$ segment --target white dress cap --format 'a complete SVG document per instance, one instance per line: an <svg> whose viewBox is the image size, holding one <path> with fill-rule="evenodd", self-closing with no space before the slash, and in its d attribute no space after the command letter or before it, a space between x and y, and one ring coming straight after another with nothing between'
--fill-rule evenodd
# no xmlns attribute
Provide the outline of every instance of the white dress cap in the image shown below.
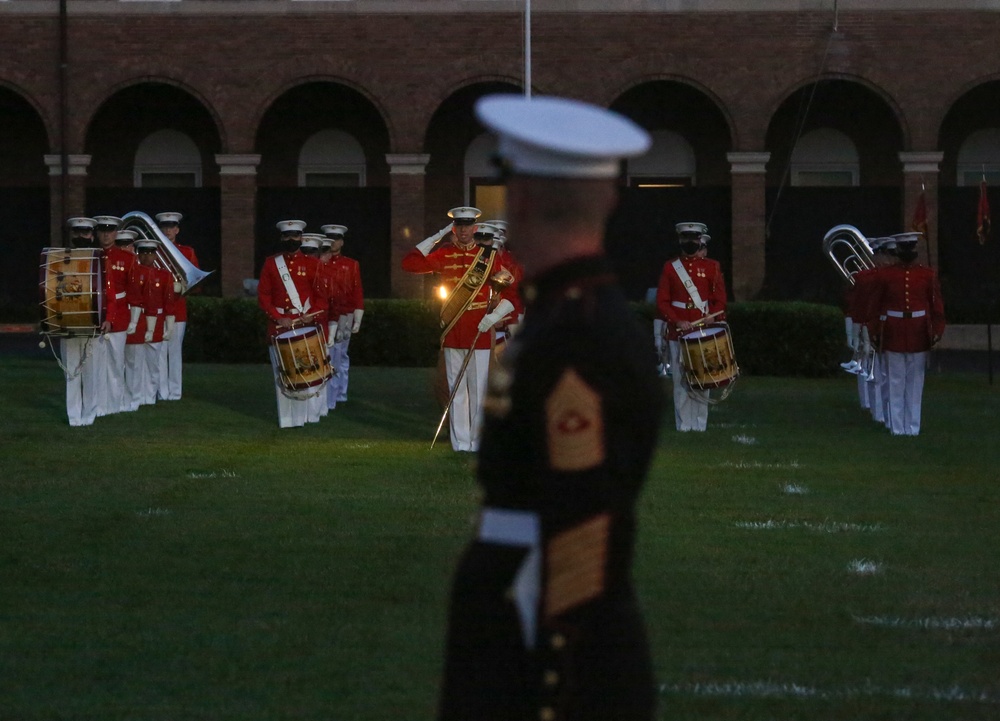
<svg viewBox="0 0 1000 721"><path fill-rule="evenodd" d="M707 245L711 240L711 236L706 233L702 233L699 239L702 245Z"/></svg>
<svg viewBox="0 0 1000 721"><path fill-rule="evenodd" d="M675 225L675 230L678 235L684 233L695 233L699 235L703 235L707 234L707 227L704 223L690 222L682 222Z"/></svg>
<svg viewBox="0 0 1000 721"><path fill-rule="evenodd" d="M507 221L498 219L492 220L484 221L488 224L491 225L495 228L502 234L506 232L507 226Z"/></svg>
<svg viewBox="0 0 1000 721"><path fill-rule="evenodd" d="M514 173L539 176L596 179L617 177L620 159L643 155L650 148L651 140L647 132L626 117L607 109L570 99L547 96L524 97L519 95L506 94L482 97L476 104L476 114L481 122L499 135L498 153Z"/></svg>
<svg viewBox="0 0 1000 721"><path fill-rule="evenodd" d="M155 215L156 221L161 224L166 223L180 223L183 218L182 214L178 212L163 212Z"/></svg>
<svg viewBox="0 0 1000 721"><path fill-rule="evenodd" d="M481 235L488 235L494 238L500 234L496 227L488 223L479 223L476 228L475 233L476 236Z"/></svg>
<svg viewBox="0 0 1000 721"><path fill-rule="evenodd" d="M284 220L277 223L276 224L277 229L281 232L302 232L306 226L306 222L299 220Z"/></svg>
<svg viewBox="0 0 1000 721"><path fill-rule="evenodd" d="M333 240L329 237L323 236L321 240L319 241L321 250L332 249Z"/></svg>
<svg viewBox="0 0 1000 721"><path fill-rule="evenodd" d="M481 216L481 212L478 208L463 206L454 208L448 211L448 217L453 219L454 222L460 225L468 225L473 223Z"/></svg>
<svg viewBox="0 0 1000 721"><path fill-rule="evenodd" d="M93 218L97 226L111 226L117 229L122 224L122 219L116 216L102 215L98 215Z"/></svg>
<svg viewBox="0 0 1000 721"><path fill-rule="evenodd" d="M327 235L338 235L343 236L348 230L347 226L336 224L328 224L321 227L322 232Z"/></svg>
<svg viewBox="0 0 1000 721"><path fill-rule="evenodd" d="M131 242L135 241L137 237L137 233L135 231L127 230L119 230L116 234L116 242Z"/></svg>
<svg viewBox="0 0 1000 721"><path fill-rule="evenodd" d="M67 220L67 227L72 228L82 228L93 229L97 223L95 219L87 217L72 217Z"/></svg>
<svg viewBox="0 0 1000 721"><path fill-rule="evenodd" d="M891 236L896 244L900 244L915 243L922 237L922 233L918 232L903 232L905 233L894 234Z"/></svg>
<svg viewBox="0 0 1000 721"><path fill-rule="evenodd" d="M136 240L134 244L136 249L140 249L149 248L156 249L160 243L154 239L141 238Z"/></svg>
<svg viewBox="0 0 1000 721"><path fill-rule="evenodd" d="M305 234L302 239L301 247L319 249L320 245L320 238L322 237L315 234Z"/></svg>

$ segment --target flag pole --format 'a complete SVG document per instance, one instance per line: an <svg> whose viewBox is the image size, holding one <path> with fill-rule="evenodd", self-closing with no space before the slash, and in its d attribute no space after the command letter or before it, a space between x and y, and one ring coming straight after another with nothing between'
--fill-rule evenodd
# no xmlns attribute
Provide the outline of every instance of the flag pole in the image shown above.
<svg viewBox="0 0 1000 721"><path fill-rule="evenodd" d="M531 58L531 0L525 0L525 30L524 51L525 55L524 60L524 93L526 98L531 98L532 77Z"/></svg>

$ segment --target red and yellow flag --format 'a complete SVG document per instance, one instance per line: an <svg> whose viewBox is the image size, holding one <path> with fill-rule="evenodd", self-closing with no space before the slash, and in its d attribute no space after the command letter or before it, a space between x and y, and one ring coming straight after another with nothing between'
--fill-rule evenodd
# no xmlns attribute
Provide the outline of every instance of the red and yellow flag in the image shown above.
<svg viewBox="0 0 1000 721"><path fill-rule="evenodd" d="M991 229L990 212L987 190L987 184L985 178L980 182L980 195L977 213L977 235L980 246L985 244L989 237Z"/></svg>

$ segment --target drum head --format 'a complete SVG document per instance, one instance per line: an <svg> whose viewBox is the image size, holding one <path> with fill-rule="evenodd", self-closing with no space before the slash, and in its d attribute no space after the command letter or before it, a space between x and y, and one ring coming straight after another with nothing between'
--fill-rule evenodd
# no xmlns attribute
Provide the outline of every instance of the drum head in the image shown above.
<svg viewBox="0 0 1000 721"><path fill-rule="evenodd" d="M275 339L284 340L294 340L316 334L317 332L316 328L312 326L305 326L288 330L277 335Z"/></svg>
<svg viewBox="0 0 1000 721"><path fill-rule="evenodd" d="M715 336L726 333L726 327L718 324L712 324L689 332L681 336L681 339L686 340L693 340Z"/></svg>

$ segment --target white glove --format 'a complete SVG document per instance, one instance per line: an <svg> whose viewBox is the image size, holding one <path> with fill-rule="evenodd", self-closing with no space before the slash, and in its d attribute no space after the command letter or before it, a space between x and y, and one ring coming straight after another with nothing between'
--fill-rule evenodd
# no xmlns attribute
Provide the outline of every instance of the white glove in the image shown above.
<svg viewBox="0 0 1000 721"><path fill-rule="evenodd" d="M163 336L163 341L168 341L172 334L175 324L175 316L171 315L167 315L165 320L165 324Z"/></svg>
<svg viewBox="0 0 1000 721"><path fill-rule="evenodd" d="M340 326L338 325L335 332L335 342L339 343L344 341L347 334L346 331L346 327Z"/></svg>
<svg viewBox="0 0 1000 721"><path fill-rule="evenodd" d="M353 324L351 331L353 333L358 333L360 329L362 320L364 313L364 309L354 309Z"/></svg>
<svg viewBox="0 0 1000 721"><path fill-rule="evenodd" d="M130 306L130 323L125 332L130 335L136 332L138 323L142 310L141 306Z"/></svg>
<svg viewBox="0 0 1000 721"><path fill-rule="evenodd" d="M851 317L845 317L845 323L846 339L847 345L853 349L857 349L854 343L856 337L853 333L854 325L853 321Z"/></svg>
<svg viewBox="0 0 1000 721"><path fill-rule="evenodd" d="M867 354L871 352L871 348L869 332L867 326L862 326L859 333L859 344L858 348L863 354Z"/></svg>
<svg viewBox="0 0 1000 721"><path fill-rule="evenodd" d="M327 347L331 347L337 340L337 334L338 326L336 322L332 321L328 323L328 332Z"/></svg>
<svg viewBox="0 0 1000 721"><path fill-rule="evenodd" d="M451 232L453 227L453 223L449 223L449 224L433 235L420 242L416 247L425 257L432 251L434 247L443 237Z"/></svg>
<svg viewBox="0 0 1000 721"><path fill-rule="evenodd" d="M173 287L175 294L180 295L182 292L182 286L180 282L175 281L173 285Z"/></svg>
<svg viewBox="0 0 1000 721"><path fill-rule="evenodd" d="M153 341L157 320L157 316L146 316L146 331L144 340L147 344Z"/></svg>
<svg viewBox="0 0 1000 721"><path fill-rule="evenodd" d="M479 323L478 328L479 332L485 332L502 320L507 314L514 310L513 304L508 299L502 299L494 311L485 315Z"/></svg>

